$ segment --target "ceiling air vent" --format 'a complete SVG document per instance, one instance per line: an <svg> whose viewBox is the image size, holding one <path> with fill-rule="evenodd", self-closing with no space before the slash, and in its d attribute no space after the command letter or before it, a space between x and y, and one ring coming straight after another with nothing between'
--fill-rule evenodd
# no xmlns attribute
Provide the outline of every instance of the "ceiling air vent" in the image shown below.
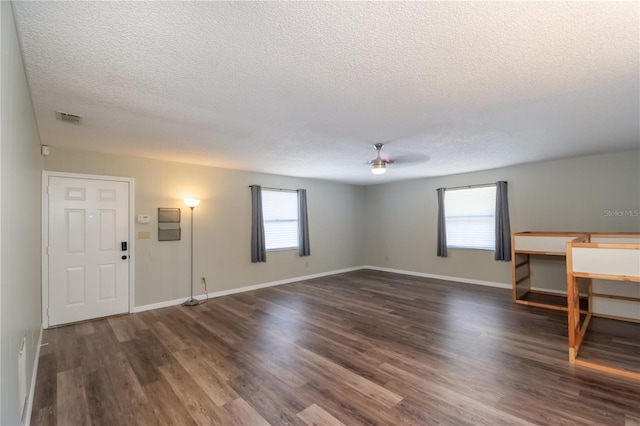
<svg viewBox="0 0 640 426"><path fill-rule="evenodd" d="M80 124L82 120L82 117L77 115L72 114L63 112L56 112L56 116L59 120L75 124Z"/></svg>

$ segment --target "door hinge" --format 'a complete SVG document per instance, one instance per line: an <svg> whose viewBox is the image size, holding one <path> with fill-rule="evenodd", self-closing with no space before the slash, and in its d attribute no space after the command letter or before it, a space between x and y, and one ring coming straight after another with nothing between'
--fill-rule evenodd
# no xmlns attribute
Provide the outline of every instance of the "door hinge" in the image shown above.
<svg viewBox="0 0 640 426"><path fill-rule="evenodd" d="M50 256L51 256L51 248L49 247L47 247L47 255Z"/></svg>

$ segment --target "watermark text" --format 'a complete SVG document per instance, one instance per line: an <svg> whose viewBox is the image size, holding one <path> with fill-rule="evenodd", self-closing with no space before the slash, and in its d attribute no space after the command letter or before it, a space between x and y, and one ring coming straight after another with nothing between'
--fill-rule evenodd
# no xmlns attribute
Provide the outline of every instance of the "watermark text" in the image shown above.
<svg viewBox="0 0 640 426"><path fill-rule="evenodd" d="M639 209L635 209L619 210L618 209L610 210L606 209L605 211L604 209L604 216L607 217L640 217L640 211Z"/></svg>

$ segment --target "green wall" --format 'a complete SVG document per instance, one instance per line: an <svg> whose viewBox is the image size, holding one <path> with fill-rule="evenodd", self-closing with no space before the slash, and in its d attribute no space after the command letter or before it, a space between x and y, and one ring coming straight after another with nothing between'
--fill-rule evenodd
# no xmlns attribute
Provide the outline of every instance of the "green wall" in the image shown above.
<svg viewBox="0 0 640 426"><path fill-rule="evenodd" d="M18 396L18 355L23 339L26 338L27 386L31 383L41 322L41 260L41 169L40 142L16 31L11 3L3 0L0 4L1 24L1 78L0 187L0 259L0 327L1 331L0 350L0 425L19 425L23 405Z"/></svg>
<svg viewBox="0 0 640 426"><path fill-rule="evenodd" d="M510 263L493 261L493 252L467 249L450 249L448 258L436 257L437 202L436 188L492 183L501 180L507 181L512 232L531 231L580 231L603 232L626 231L640 232L640 216L610 216L607 211L640 210L640 150L623 152L528 164L486 171L371 186L366 188L366 202L367 220L365 237L366 263L373 266L507 284L511 282ZM536 259L538 266L534 272L533 285L560 290L566 289L563 261L548 259Z"/></svg>
<svg viewBox="0 0 640 426"><path fill-rule="evenodd" d="M183 202L184 198L192 197L202 199L194 213L194 294L204 293L198 278L205 276L209 292L225 291L247 286L361 266L365 261L362 240L364 233L365 191L363 187L317 180L287 177L140 158L116 156L51 147L51 154L45 159L45 170L52 171L130 177L135 178L135 215L148 214L152 216L151 224L136 224L133 256L135 271L135 305L140 306L182 298L189 295L190 212ZM266 263L252 264L250 260L250 219L251 205L249 184L290 189L307 189L311 248L311 257L299 257L296 250L268 252ZM157 237L157 211L159 207L181 207L183 236L180 242L158 242ZM137 239L138 232L151 232L151 239Z"/></svg>

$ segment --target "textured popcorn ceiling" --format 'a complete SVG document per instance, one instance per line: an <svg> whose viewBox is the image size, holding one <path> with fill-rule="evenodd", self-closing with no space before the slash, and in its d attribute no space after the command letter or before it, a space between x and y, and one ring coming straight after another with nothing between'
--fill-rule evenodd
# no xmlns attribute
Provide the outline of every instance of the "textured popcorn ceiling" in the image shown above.
<svg viewBox="0 0 640 426"><path fill-rule="evenodd" d="M362 184L473 171L542 160L639 147L639 2L402 2L17 2L13 3L41 138L43 144L303 177L312 177ZM384 142L387 156L417 161L390 165L385 175L373 176L365 162L375 157L374 143ZM55 110L83 116L81 126L56 121Z"/></svg>

